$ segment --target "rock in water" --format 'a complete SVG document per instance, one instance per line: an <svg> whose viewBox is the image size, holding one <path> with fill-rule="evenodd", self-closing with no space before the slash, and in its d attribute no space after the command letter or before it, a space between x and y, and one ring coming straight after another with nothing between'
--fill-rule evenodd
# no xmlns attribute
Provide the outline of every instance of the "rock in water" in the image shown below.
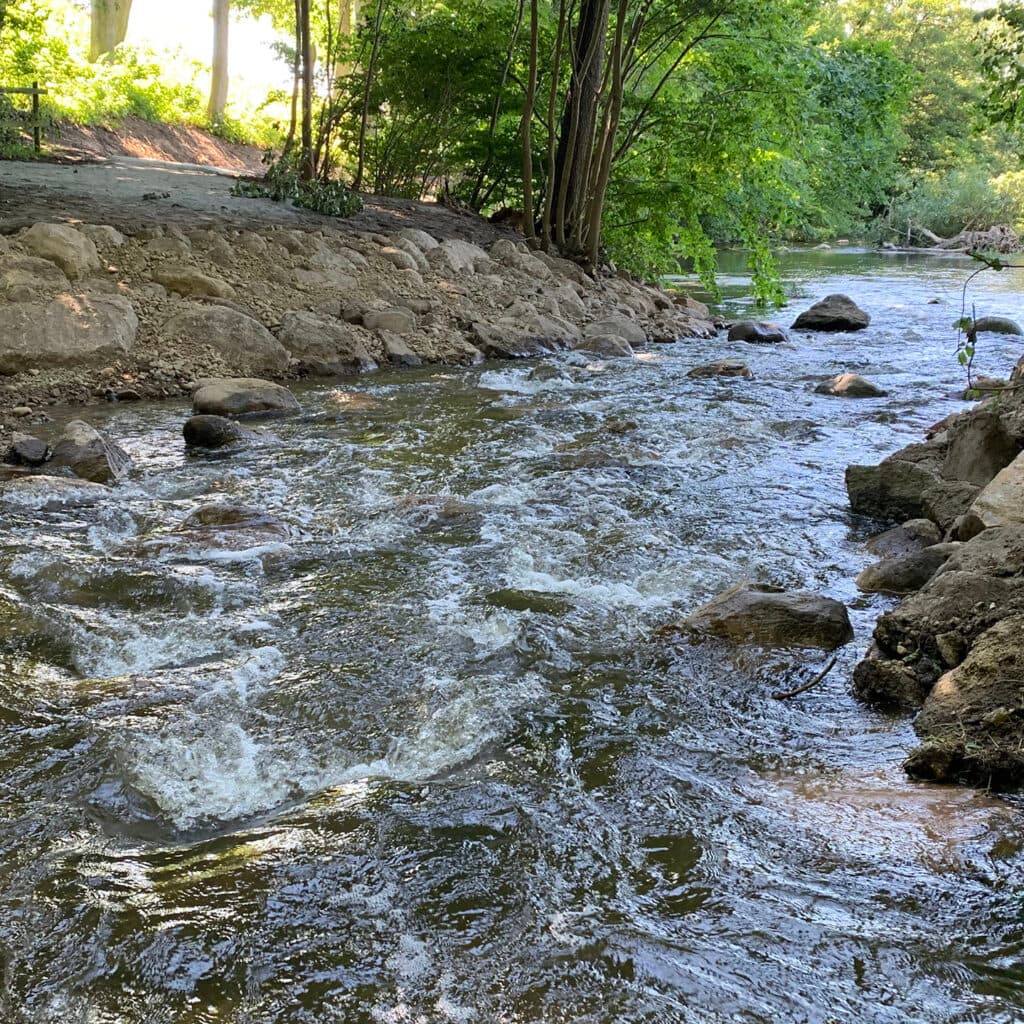
<svg viewBox="0 0 1024 1024"><path fill-rule="evenodd" d="M296 398L287 388L272 382L255 378L224 378L201 380L193 397L193 408L196 415L236 416L249 415L285 415L299 413L300 406Z"/></svg>
<svg viewBox="0 0 1024 1024"><path fill-rule="evenodd" d="M878 563L863 570L856 578L856 584L863 592L901 595L912 593L922 587L961 545L955 543L934 545L915 552L887 557Z"/></svg>
<svg viewBox="0 0 1024 1024"><path fill-rule="evenodd" d="M859 307L847 296L840 294L834 294L826 297L798 316L793 325L793 329L827 332L850 332L864 329L869 326L871 319L870 315Z"/></svg>
<svg viewBox="0 0 1024 1024"><path fill-rule="evenodd" d="M784 328L777 324L766 322L740 321L730 327L727 337L727 341L742 341L757 344L776 344L786 342L790 340L788 335Z"/></svg>
<svg viewBox="0 0 1024 1024"><path fill-rule="evenodd" d="M873 537L866 544L867 550L882 558L893 557L915 553L942 541L942 531L930 519L913 519Z"/></svg>
<svg viewBox="0 0 1024 1024"><path fill-rule="evenodd" d="M838 397L859 398L885 397L888 393L858 374L852 373L844 373L827 380L816 386L815 392Z"/></svg>
<svg viewBox="0 0 1024 1024"><path fill-rule="evenodd" d="M183 424L183 436L187 446L214 449L228 445L241 443L254 436L252 432L244 429L236 422L219 415L198 415L190 418Z"/></svg>
<svg viewBox="0 0 1024 1024"><path fill-rule="evenodd" d="M1018 336L1024 335L1024 329L1015 321L1009 318L996 316L985 316L974 320L972 327L973 333L993 333Z"/></svg>
<svg viewBox="0 0 1024 1024"><path fill-rule="evenodd" d="M30 475L0 483L0 502L41 511L51 511L69 508L94 505L112 492L104 485L74 478L43 475Z"/></svg>
<svg viewBox="0 0 1024 1024"><path fill-rule="evenodd" d="M675 626L680 630L743 643L752 643L775 648L817 648L832 650L853 640L853 630L846 607L838 601L808 592L800 591L785 592L782 588L751 582L742 582L731 587Z"/></svg>
<svg viewBox="0 0 1024 1024"><path fill-rule="evenodd" d="M102 484L110 484L125 477L131 470L131 459L123 449L107 440L89 424L78 420L68 423L54 447L49 467L54 470L65 468L84 480Z"/></svg>
<svg viewBox="0 0 1024 1024"><path fill-rule="evenodd" d="M47 459L50 453L48 445L43 441L30 435L15 432L12 436L10 449L6 460L13 464L34 467L42 465Z"/></svg>
<svg viewBox="0 0 1024 1024"><path fill-rule="evenodd" d="M724 359L693 368L687 373L687 377L696 379L716 377L735 377L753 379L753 373L741 360Z"/></svg>

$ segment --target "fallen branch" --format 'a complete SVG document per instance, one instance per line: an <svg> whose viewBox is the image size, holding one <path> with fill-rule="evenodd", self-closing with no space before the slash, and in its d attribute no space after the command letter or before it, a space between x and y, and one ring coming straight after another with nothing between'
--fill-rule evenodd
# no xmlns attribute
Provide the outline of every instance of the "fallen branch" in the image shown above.
<svg viewBox="0 0 1024 1024"><path fill-rule="evenodd" d="M838 658L834 656L823 670L813 679L809 682L789 691L779 691L771 694L772 698L776 700L783 700L791 698L803 693L820 684L826 677L837 662Z"/></svg>

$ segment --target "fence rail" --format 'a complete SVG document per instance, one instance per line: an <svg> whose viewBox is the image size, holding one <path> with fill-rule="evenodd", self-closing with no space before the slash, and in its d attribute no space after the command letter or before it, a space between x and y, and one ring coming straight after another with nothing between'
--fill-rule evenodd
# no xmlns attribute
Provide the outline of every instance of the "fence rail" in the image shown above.
<svg viewBox="0 0 1024 1024"><path fill-rule="evenodd" d="M38 82L33 82L30 87L10 87L0 86L0 94L29 95L32 99L32 105L31 118L27 121L22 117L15 118L11 117L5 118L0 113L0 127L7 126L14 126L24 128L31 127L33 135L34 151L40 153L41 146L42 129L48 125L49 121L40 116L40 108L39 97L46 94L47 90L40 87Z"/></svg>

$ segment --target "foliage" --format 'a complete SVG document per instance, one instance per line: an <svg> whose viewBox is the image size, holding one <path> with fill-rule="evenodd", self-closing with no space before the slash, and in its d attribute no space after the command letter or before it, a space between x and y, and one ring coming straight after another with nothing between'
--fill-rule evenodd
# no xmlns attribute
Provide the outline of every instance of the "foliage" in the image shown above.
<svg viewBox="0 0 1024 1024"><path fill-rule="evenodd" d="M980 36L981 64L988 88L986 99L988 112L995 121L1019 126L1024 124L1024 7L1017 3L1003 2L982 15Z"/></svg>
<svg viewBox="0 0 1024 1024"><path fill-rule="evenodd" d="M233 195L249 198L268 198L279 202L290 201L293 205L329 216L342 218L353 215L362 209L362 203L358 195L337 181L303 180L294 160L284 157L270 164L264 179L241 179L230 189Z"/></svg>

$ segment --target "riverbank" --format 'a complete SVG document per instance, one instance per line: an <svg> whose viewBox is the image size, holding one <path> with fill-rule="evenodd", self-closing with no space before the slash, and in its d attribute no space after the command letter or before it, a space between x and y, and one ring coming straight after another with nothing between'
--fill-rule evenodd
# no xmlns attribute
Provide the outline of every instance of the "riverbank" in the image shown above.
<svg viewBox="0 0 1024 1024"><path fill-rule="evenodd" d="M0 166L0 375L0 422L6 434L33 421L51 404L133 400L189 394L199 377L252 376L289 380L311 375L353 375L385 366L465 365L491 358L522 358L569 347L598 355L629 354L631 346L711 334L707 308L617 276L590 277L569 261L530 252L521 236L459 211L414 202L380 201L349 220L325 218L279 204L230 196L231 180L183 168L157 168L132 162L79 169L14 165Z"/></svg>

